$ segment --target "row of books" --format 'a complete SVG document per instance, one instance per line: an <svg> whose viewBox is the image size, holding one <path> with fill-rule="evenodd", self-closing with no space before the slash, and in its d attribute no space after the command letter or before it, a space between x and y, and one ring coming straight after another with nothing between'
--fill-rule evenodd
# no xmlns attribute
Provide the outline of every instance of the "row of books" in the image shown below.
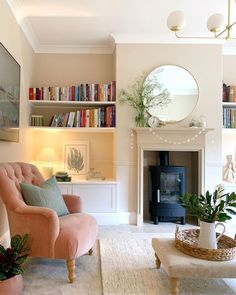
<svg viewBox="0 0 236 295"><path fill-rule="evenodd" d="M224 82L223 87L223 94L222 101L225 102L236 102L236 86L227 86Z"/></svg>
<svg viewBox="0 0 236 295"><path fill-rule="evenodd" d="M30 125L33 126L43 126L44 120L43 116L41 115L31 115L31 120Z"/></svg>
<svg viewBox="0 0 236 295"><path fill-rule="evenodd" d="M57 101L116 101L116 82L112 81L111 83L107 84L81 84L77 86L51 87L29 88L29 100L34 100Z"/></svg>
<svg viewBox="0 0 236 295"><path fill-rule="evenodd" d="M115 110L115 106L106 106L108 107L100 108L92 108L82 109L75 111L64 113L55 114L52 119L51 122L50 126L53 127L115 127L115 116L116 118Z"/></svg>
<svg viewBox="0 0 236 295"><path fill-rule="evenodd" d="M226 128L236 128L236 108L223 108L223 127Z"/></svg>

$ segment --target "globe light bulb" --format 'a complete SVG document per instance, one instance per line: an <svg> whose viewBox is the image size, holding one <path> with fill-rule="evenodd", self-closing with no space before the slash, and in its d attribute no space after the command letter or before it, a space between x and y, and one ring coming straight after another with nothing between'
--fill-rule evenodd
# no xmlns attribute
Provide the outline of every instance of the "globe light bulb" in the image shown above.
<svg viewBox="0 0 236 295"><path fill-rule="evenodd" d="M214 33L219 32L222 28L224 24L224 16L222 14L216 13L218 14L214 14L208 18L207 25L208 30Z"/></svg>
<svg viewBox="0 0 236 295"><path fill-rule="evenodd" d="M181 31L185 24L185 19L184 12L182 11L174 11L168 16L167 20L167 24L168 28L172 31Z"/></svg>

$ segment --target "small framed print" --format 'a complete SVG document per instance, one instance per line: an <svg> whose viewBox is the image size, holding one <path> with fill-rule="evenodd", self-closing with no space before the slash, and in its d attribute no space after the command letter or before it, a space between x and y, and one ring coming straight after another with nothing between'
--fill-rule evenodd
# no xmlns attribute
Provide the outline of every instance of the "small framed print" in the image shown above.
<svg viewBox="0 0 236 295"><path fill-rule="evenodd" d="M64 144L64 160L65 170L71 175L84 175L88 173L89 169L89 142L87 141L77 141L75 142L69 142Z"/></svg>

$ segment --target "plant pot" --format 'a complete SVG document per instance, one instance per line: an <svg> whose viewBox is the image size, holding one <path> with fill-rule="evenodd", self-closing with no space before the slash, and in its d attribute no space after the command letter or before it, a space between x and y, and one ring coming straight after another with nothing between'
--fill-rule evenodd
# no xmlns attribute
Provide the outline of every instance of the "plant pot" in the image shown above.
<svg viewBox="0 0 236 295"><path fill-rule="evenodd" d="M199 236L198 247L202 248L211 249L217 249L217 243L220 238L224 233L225 231L225 227L223 223L214 223L216 222L211 223L200 221L200 232ZM218 226L222 226L223 228L223 230L221 234L216 238L216 227Z"/></svg>
<svg viewBox="0 0 236 295"><path fill-rule="evenodd" d="M20 295L22 291L23 287L23 280L22 275L15 275L14 277L1 281L0 282L0 294L5 295Z"/></svg>

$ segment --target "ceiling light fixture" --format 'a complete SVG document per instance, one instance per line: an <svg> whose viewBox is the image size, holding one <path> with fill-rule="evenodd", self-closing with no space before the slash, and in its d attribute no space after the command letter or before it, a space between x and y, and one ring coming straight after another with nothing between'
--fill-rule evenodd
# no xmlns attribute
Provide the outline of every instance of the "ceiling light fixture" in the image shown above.
<svg viewBox="0 0 236 295"><path fill-rule="evenodd" d="M193 39L227 39L225 40L232 39L236 39L231 37L231 33L232 27L236 24L235 20L232 24L231 21L231 0L228 0L228 18L227 25L223 29L224 23L224 17L223 15L218 13L213 15L208 18L207 25L208 30L214 34L214 36L182 36L177 33L182 30L185 24L185 17L183 11L175 11L170 14L167 19L167 25L171 31L175 32L175 36L178 38Z"/></svg>

